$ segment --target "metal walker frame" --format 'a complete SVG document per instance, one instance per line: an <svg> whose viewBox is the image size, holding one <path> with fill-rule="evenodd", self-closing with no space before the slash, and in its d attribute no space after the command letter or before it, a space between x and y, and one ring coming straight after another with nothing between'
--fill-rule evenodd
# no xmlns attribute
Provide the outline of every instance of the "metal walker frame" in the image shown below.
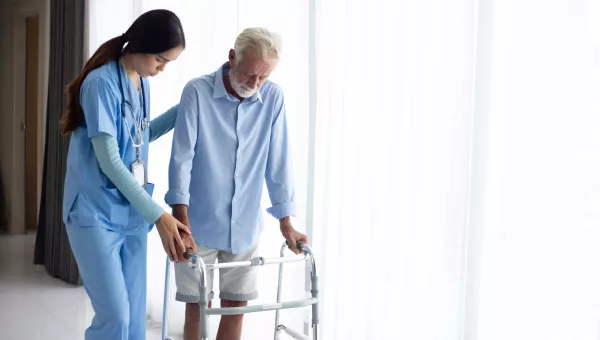
<svg viewBox="0 0 600 340"><path fill-rule="evenodd" d="M208 340L208 315L233 315L276 310L274 334L274 339L278 340L280 332L284 332L296 340L310 340L312 339L299 332L279 323L280 310L312 306L312 323L313 335L312 340L318 340L318 326L319 322L318 311L318 280L314 258L311 248L302 242L298 242L297 247L304 254L291 256L284 256L284 251L288 247L287 242L283 244L280 251L280 257L274 258L255 257L248 261L209 264L205 264L201 257L190 249L186 252L186 256L189 260L188 265L194 269L200 271L199 289L200 293L200 340ZM272 303L239 307L217 308L208 308L208 295L205 271L223 268L262 266L268 264L279 264L279 268L276 303ZM281 302L281 283L283 275L283 264L310 260L311 268L311 297L305 299ZM168 335L168 321L171 269L171 261L167 256L166 263L164 298L163 305L162 340L172 340Z"/></svg>

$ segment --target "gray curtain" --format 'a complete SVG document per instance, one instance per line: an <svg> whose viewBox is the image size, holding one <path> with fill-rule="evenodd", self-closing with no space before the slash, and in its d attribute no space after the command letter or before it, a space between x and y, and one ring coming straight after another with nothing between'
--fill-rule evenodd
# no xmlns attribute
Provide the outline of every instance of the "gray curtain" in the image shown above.
<svg viewBox="0 0 600 340"><path fill-rule="evenodd" d="M52 0L50 18L50 53L47 118L45 152L41 203L34 258L34 264L45 265L47 271L51 276L56 277L66 282L77 285L81 284L78 268L70 247L64 224L62 220L62 206L63 188L66 169L66 161L69 143L69 138L61 135L59 129L59 121L66 106L65 87L81 70L84 62L85 0Z"/></svg>
<svg viewBox="0 0 600 340"><path fill-rule="evenodd" d="M0 233L3 233L7 231L8 219L8 217L7 213L8 209L6 204L8 195L5 192L4 180L0 175Z"/></svg>

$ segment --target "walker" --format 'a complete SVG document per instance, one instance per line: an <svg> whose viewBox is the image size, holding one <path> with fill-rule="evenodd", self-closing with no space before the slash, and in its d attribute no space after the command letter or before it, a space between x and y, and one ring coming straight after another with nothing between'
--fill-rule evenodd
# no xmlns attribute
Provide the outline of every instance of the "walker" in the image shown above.
<svg viewBox="0 0 600 340"><path fill-rule="evenodd" d="M291 256L284 256L284 252L287 247L287 243L282 244L279 258L270 258L256 257L248 261L210 264L206 265L198 254L189 249L184 256L189 259L188 265L194 269L200 271L199 289L200 293L200 340L208 340L208 315L233 315L276 310L274 333L274 339L278 340L280 332L284 332L296 340L318 340L318 281L315 262L311 248L302 242L298 242L297 247L304 254ZM279 263L279 268L276 303L272 303L257 305L251 305L243 307L213 308L208 308L208 295L205 275L206 271L222 268L228 268L258 266ZM284 263L307 261L311 261L311 297L306 299L281 302L281 286L283 267ZM279 323L279 314L281 309L300 308L312 305L312 325L313 335L312 339L299 332ZM168 317L171 262L167 256L166 262L165 285L163 306L162 339L167 340L172 340L168 335Z"/></svg>

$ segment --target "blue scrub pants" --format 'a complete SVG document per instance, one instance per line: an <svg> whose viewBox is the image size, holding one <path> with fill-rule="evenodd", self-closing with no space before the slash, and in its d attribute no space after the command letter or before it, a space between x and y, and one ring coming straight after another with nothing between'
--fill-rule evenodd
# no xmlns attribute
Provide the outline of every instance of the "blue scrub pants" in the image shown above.
<svg viewBox="0 0 600 340"><path fill-rule="evenodd" d="M84 227L67 225L67 232L72 250L78 265L83 284L91 301L95 314L90 326L86 331L85 340L146 340L146 316L147 234L135 235L125 235L99 227Z"/></svg>

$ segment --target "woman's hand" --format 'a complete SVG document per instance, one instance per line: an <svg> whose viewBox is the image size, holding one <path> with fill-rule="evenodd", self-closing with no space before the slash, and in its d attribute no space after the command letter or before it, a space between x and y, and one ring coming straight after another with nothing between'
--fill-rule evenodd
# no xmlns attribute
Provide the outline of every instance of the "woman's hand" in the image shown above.
<svg viewBox="0 0 600 340"><path fill-rule="evenodd" d="M163 212L159 219L155 222L165 251L171 260L177 262L180 260L178 254L182 254L185 250L185 246L180 235L180 231L183 231L182 235L191 234L190 229L175 218L166 212Z"/></svg>

